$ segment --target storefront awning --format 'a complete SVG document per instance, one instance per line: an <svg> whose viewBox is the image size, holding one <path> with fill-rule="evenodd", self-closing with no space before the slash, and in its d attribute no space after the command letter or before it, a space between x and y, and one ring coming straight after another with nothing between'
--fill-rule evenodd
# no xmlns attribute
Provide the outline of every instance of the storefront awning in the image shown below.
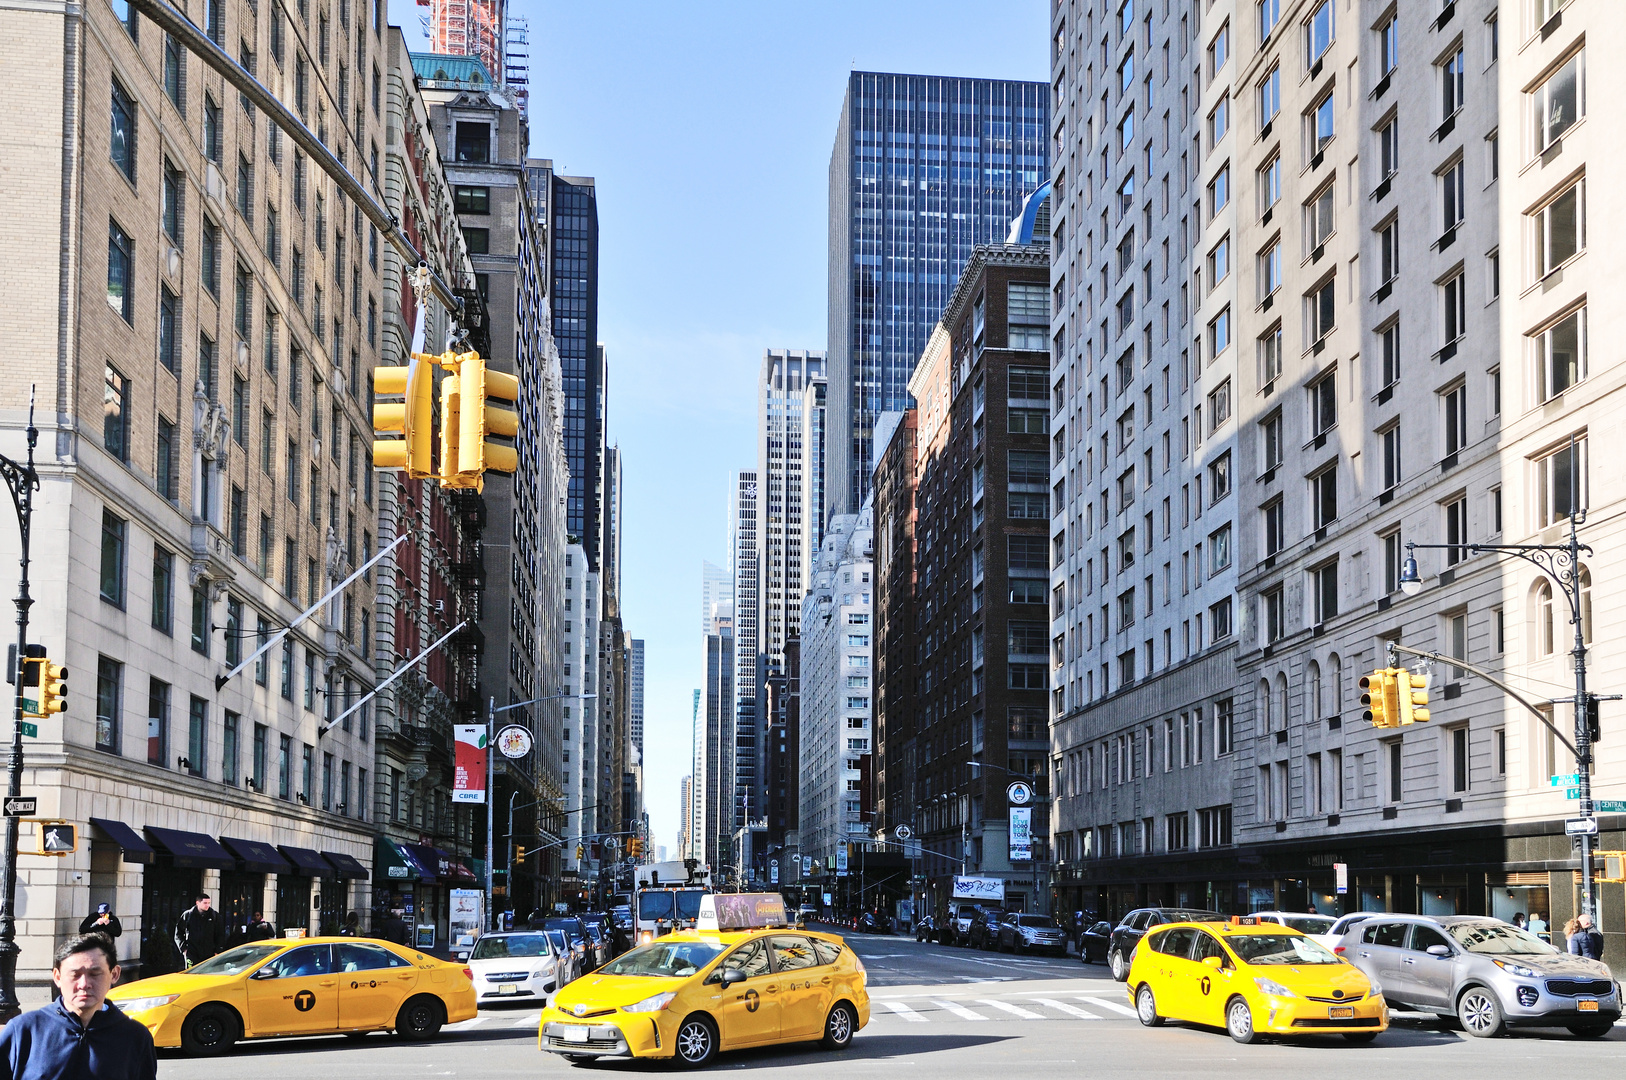
<svg viewBox="0 0 1626 1080"><path fill-rule="evenodd" d="M144 830L148 838L154 842L160 851L171 855L175 867L232 870L237 868L236 858L228 852L212 837L199 833L148 826Z"/></svg>
<svg viewBox="0 0 1626 1080"><path fill-rule="evenodd" d="M432 850L439 856L440 861L439 872L442 881L451 884L472 884L479 880L468 868L453 855L437 848Z"/></svg>
<svg viewBox="0 0 1626 1080"><path fill-rule="evenodd" d="M380 882L386 881L402 883L411 882L434 882L436 878L435 870L420 863L404 846L381 836L375 839L374 864L375 873Z"/></svg>
<svg viewBox="0 0 1626 1080"><path fill-rule="evenodd" d="M89 821L91 825L101 830L116 844L120 846L123 852L122 861L131 863L148 864L155 860L156 854L152 846L142 839L134 829L125 823L110 819L91 817Z"/></svg>
<svg viewBox="0 0 1626 1080"><path fill-rule="evenodd" d="M303 876L322 878L331 878L336 876L336 870L319 853L314 850L286 845L279 845L279 850L293 865L293 873Z"/></svg>
<svg viewBox="0 0 1626 1080"><path fill-rule="evenodd" d="M348 854L323 850L320 854L336 869L338 878L343 881L356 880L366 880L370 877L367 870L361 862Z"/></svg>
<svg viewBox="0 0 1626 1080"><path fill-rule="evenodd" d="M291 864L279 854L275 847L268 843L221 836L221 844L237 858L241 870L251 873L288 873L291 869Z"/></svg>

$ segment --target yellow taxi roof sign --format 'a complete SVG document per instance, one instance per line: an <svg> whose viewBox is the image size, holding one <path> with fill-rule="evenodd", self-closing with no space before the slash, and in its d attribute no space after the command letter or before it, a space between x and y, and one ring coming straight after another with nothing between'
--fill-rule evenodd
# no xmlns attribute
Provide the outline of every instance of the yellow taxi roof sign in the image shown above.
<svg viewBox="0 0 1626 1080"><path fill-rule="evenodd" d="M708 894L702 897L696 927L700 931L727 931L755 929L788 925L783 898L780 893L739 893L735 894Z"/></svg>

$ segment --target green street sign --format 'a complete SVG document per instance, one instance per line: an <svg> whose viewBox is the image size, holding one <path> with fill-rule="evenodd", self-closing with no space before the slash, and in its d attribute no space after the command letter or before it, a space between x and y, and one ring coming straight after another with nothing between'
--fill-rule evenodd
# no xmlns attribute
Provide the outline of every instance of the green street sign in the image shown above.
<svg viewBox="0 0 1626 1080"><path fill-rule="evenodd" d="M1555 787L1578 784L1580 778L1579 774L1569 774L1565 775L1552 775L1550 778L1550 786Z"/></svg>
<svg viewBox="0 0 1626 1080"><path fill-rule="evenodd" d="M24 736L31 737L38 737L38 729L36 724L27 722L21 722L21 729Z"/></svg>
<svg viewBox="0 0 1626 1080"><path fill-rule="evenodd" d="M1626 813L1626 801L1608 800L1600 800L1596 802L1596 811L1600 813Z"/></svg>
<svg viewBox="0 0 1626 1080"><path fill-rule="evenodd" d="M1580 798L1580 789L1577 787L1571 787L1566 789L1565 794L1565 798L1573 800L1576 800Z"/></svg>

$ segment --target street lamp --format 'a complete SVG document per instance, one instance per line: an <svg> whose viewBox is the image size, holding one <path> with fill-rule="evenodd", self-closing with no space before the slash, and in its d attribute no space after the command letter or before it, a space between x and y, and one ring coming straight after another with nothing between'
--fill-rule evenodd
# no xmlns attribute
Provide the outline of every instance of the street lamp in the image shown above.
<svg viewBox="0 0 1626 1080"><path fill-rule="evenodd" d="M1532 564L1561 590L1569 605L1574 636L1573 646L1575 750L1580 819L1594 819L1594 805L1591 794L1592 734L1588 718L1590 702L1586 679L1586 654L1581 556L1593 557L1593 549L1578 540L1578 527L1585 522L1585 510L1571 510L1568 542L1557 544L1505 545L1493 544L1428 544L1406 543L1407 553L1398 581L1405 596L1419 596L1424 586L1413 551L1418 548L1454 550L1468 554L1494 553L1512 555ZM1582 862L1582 912L1595 915L1593 891L1593 832L1579 833ZM1572 488L1571 505L1576 501Z"/></svg>
<svg viewBox="0 0 1626 1080"><path fill-rule="evenodd" d="M22 464L0 455L0 476L4 477L17 513L20 536L20 587L15 601L18 632L14 722L7 768L7 796L14 799L20 795L23 765L24 680L21 667L27 654L29 613L32 603L29 588L30 541L34 491L40 487L34 456L39 434L34 422L34 390L31 385L26 462ZM15 941L15 910L20 818L6 816L4 862L0 870L0 1025L21 1014L15 983L16 966L20 948Z"/></svg>
<svg viewBox="0 0 1626 1080"><path fill-rule="evenodd" d="M485 873L486 921L488 930L495 927L494 895L494 794L496 717L500 713L542 702L564 698L596 699L597 693L580 694L557 693L510 704L500 708L495 705L495 696L490 697L488 702L487 737L487 772L485 798L487 813ZM4 926L0 925L0 935Z"/></svg>

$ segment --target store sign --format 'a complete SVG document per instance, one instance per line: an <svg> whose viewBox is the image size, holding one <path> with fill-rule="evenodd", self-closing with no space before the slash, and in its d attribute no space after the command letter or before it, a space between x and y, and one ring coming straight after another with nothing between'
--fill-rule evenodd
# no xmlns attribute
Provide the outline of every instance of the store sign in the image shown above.
<svg viewBox="0 0 1626 1080"><path fill-rule="evenodd" d="M982 902L1002 903L1004 899L1004 879L995 877L955 876L953 883L953 899L963 899Z"/></svg>
<svg viewBox="0 0 1626 1080"><path fill-rule="evenodd" d="M1032 822L1032 807L1012 806L1009 811L1008 832L1008 851L1010 861L1029 861L1033 859L1031 828Z"/></svg>
<svg viewBox="0 0 1626 1080"><path fill-rule="evenodd" d="M465 803L482 803L486 802L487 746L487 729L485 725L454 725L455 751L453 801Z"/></svg>

